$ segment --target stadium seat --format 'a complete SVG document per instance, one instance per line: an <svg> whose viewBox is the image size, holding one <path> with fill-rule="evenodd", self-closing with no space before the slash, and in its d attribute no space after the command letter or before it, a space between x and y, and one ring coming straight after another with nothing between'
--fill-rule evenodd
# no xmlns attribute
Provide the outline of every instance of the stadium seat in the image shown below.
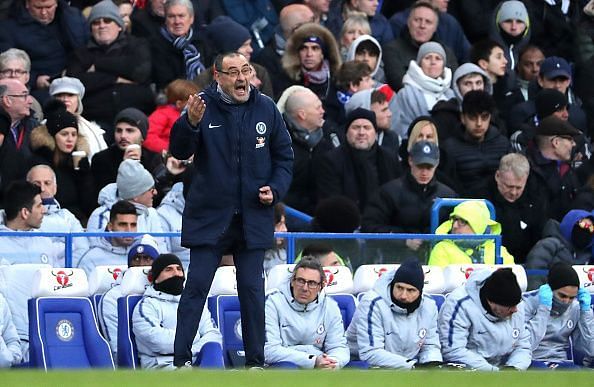
<svg viewBox="0 0 594 387"><path fill-rule="evenodd" d="M269 271L267 285L266 289L268 293L273 289L275 289L279 287L293 271L295 264L281 264L275 266Z"/></svg>
<svg viewBox="0 0 594 387"><path fill-rule="evenodd" d="M372 289L377 279L383 274L395 269L400 266L396 264L369 264L359 266L355 272L354 276L353 285L353 294L360 294Z"/></svg>
<svg viewBox="0 0 594 387"><path fill-rule="evenodd" d="M444 293L449 293L460 286L463 286L473 271L478 270L485 269L489 269L489 265L483 264L452 264L443 268L444 286Z"/></svg>
<svg viewBox="0 0 594 387"><path fill-rule="evenodd" d="M236 267L232 266L222 266L217 269L209 292L209 296L207 299L207 306L215 323L217 320L217 296L222 295L237 295Z"/></svg>
<svg viewBox="0 0 594 387"><path fill-rule="evenodd" d="M430 297L435 301L438 311L442 308L441 307L445 301L445 296L442 294L428 294L426 295Z"/></svg>
<svg viewBox="0 0 594 387"><path fill-rule="evenodd" d="M356 301L355 297L351 294L329 294L330 297L336 301L340 309L342 316L344 328L346 330L350 324L356 309Z"/></svg>
<svg viewBox="0 0 594 387"><path fill-rule="evenodd" d="M114 364L109 345L105 339L101 336L92 307L91 302L88 297L39 297L28 300L29 322L30 367L37 367L45 370L61 368L107 368L114 369Z"/></svg>
<svg viewBox="0 0 594 387"><path fill-rule="evenodd" d="M142 266L138 267L133 267L129 268L125 271L121 281L121 287L122 294L126 295L139 294L144 294L145 289L150 285L149 278L150 266Z"/></svg>
<svg viewBox="0 0 594 387"><path fill-rule="evenodd" d="M101 266L96 266L95 268L88 278L89 286L89 293L92 295L99 294L103 294L116 284L128 267L124 265L103 265Z"/></svg>
<svg viewBox="0 0 594 387"><path fill-rule="evenodd" d="M586 289L594 296L594 265L574 265L573 268L577 272L580 282L580 286Z"/></svg>
<svg viewBox="0 0 594 387"><path fill-rule="evenodd" d="M138 302L142 299L143 295L127 295L118 299L118 333L117 358L118 367L135 369L140 366L140 362L137 349L135 338L132 327L132 316L134 309Z"/></svg>
<svg viewBox="0 0 594 387"><path fill-rule="evenodd" d="M351 272L349 268L345 266L333 266L329 267L324 267L323 269L326 276L326 283L325 290L327 294L333 294L352 293L353 287L353 277Z"/></svg>
<svg viewBox="0 0 594 387"><path fill-rule="evenodd" d="M226 367L236 368L245 366L245 355L243 347L241 324L240 307L238 296L234 295L217 295L216 298L216 322L222 335L223 356Z"/></svg>

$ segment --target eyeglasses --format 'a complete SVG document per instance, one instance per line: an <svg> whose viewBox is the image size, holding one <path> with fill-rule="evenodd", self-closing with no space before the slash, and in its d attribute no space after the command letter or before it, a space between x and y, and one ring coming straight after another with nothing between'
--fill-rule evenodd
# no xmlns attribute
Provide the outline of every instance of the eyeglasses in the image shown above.
<svg viewBox="0 0 594 387"><path fill-rule="evenodd" d="M91 25L96 26L100 25L101 24L109 24L114 23L114 20L106 18L99 18L92 21Z"/></svg>
<svg viewBox="0 0 594 387"><path fill-rule="evenodd" d="M241 70L234 68L227 71L220 70L216 70L220 73L226 74L227 75L233 78L237 78L238 77L240 73L246 77L252 74L252 70L250 66L246 66L242 68L241 69Z"/></svg>
<svg viewBox="0 0 594 387"><path fill-rule="evenodd" d="M30 95L29 93L24 93L26 94L15 94L17 95L13 94L8 94L7 96L11 97L27 99Z"/></svg>
<svg viewBox="0 0 594 387"><path fill-rule="evenodd" d="M29 73L29 71L17 69L3 69L5 70L0 70L0 75L2 75L4 77L8 77L21 76Z"/></svg>
<svg viewBox="0 0 594 387"><path fill-rule="evenodd" d="M468 224L469 223L465 220L459 217L454 216L449 219L451 220L452 224L456 222L461 226L467 226Z"/></svg>
<svg viewBox="0 0 594 387"><path fill-rule="evenodd" d="M302 278L296 277L298 278L293 278L293 282L300 286L300 287L304 287L306 284L309 289L315 289L320 286L320 284L322 283L311 280L306 280Z"/></svg>
<svg viewBox="0 0 594 387"><path fill-rule="evenodd" d="M578 226L583 229L587 230L591 233L594 233L594 224L590 221L588 219L584 218L585 219L581 219L578 223Z"/></svg>

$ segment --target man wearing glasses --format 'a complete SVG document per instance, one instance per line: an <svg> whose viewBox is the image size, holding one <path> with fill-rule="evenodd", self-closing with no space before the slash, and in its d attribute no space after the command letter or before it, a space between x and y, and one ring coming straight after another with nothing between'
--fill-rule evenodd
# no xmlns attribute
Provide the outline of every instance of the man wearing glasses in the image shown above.
<svg viewBox="0 0 594 387"><path fill-rule="evenodd" d="M322 290L325 284L325 276L323 268L317 260L309 255L299 261L294 268L293 272L281 286L267 297L266 304L266 336L265 353L266 363L274 367L288 368L319 369L339 369L348 363L350 356L344 333L343 323L341 313L335 301L325 294Z"/></svg>
<svg viewBox="0 0 594 387"><path fill-rule="evenodd" d="M444 361L464 364L468 367L481 371L496 371L507 369L526 370L531 362L530 334L525 325L524 310L521 304L522 294L515 275L509 267L492 272L487 269L474 271L465 285L458 288L449 294L440 312L438 326Z"/></svg>
<svg viewBox="0 0 594 387"><path fill-rule="evenodd" d="M4 79L9 78L18 80L29 88L31 87L29 83L30 78L31 62L29 56L25 51L16 48L12 48L5 51L0 54L0 79ZM43 112L40 103L32 96L31 114L39 121L43 120Z"/></svg>
<svg viewBox="0 0 594 387"><path fill-rule="evenodd" d="M176 331L174 364L179 367L191 366L192 354L191 345L196 333L206 298L222 255L233 254L236 269L246 367L261 367L264 363L264 286L263 263L265 250L272 247L274 227L273 206L284 197L290 185L292 174L293 154L290 137L280 113L271 99L250 86L252 69L243 54L233 52L217 56L214 66L214 83L201 94L190 96L185 111L175 123L171 132L170 153L179 160L186 160L194 155L194 169L182 221L182 245L191 249L189 271L178 309L178 323Z"/></svg>
<svg viewBox="0 0 594 387"><path fill-rule="evenodd" d="M10 133L6 137L7 145L22 154L25 159L31 157L30 140L31 130L39 124L31 115L31 109L32 99L26 86L17 79L5 78L7 79L0 79L0 86L5 86L0 93L0 105L9 115L11 119Z"/></svg>

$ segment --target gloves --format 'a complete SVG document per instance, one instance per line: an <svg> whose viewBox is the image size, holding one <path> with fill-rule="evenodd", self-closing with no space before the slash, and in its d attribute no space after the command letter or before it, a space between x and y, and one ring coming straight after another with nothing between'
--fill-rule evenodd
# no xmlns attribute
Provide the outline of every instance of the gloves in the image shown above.
<svg viewBox="0 0 594 387"><path fill-rule="evenodd" d="M589 310L590 309L591 301L591 296L589 292L584 288L580 286L577 297L580 306L580 310L584 312Z"/></svg>
<svg viewBox="0 0 594 387"><path fill-rule="evenodd" d="M538 294L539 296L539 303L550 308L552 307L553 296L553 292L549 284L545 284L540 286Z"/></svg>

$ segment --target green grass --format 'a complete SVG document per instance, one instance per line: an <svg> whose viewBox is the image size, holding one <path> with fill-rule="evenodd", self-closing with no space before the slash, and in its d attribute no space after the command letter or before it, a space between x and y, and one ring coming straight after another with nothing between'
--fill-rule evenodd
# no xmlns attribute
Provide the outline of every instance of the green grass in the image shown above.
<svg viewBox="0 0 594 387"><path fill-rule="evenodd" d="M174 371L169 372L159 371L56 371L48 372L25 370L0 370L0 385L5 386L119 386L157 386L161 387L194 386L213 386L222 387L233 386L276 387L280 386L313 387L341 387L422 386L439 387L443 386L470 387L494 386L501 387L519 386L558 387L594 386L594 374L591 370L575 371L542 371L485 373L457 371L419 371L404 372L381 370L366 371L344 370L336 372L324 371L283 371L279 370L269 371Z"/></svg>

